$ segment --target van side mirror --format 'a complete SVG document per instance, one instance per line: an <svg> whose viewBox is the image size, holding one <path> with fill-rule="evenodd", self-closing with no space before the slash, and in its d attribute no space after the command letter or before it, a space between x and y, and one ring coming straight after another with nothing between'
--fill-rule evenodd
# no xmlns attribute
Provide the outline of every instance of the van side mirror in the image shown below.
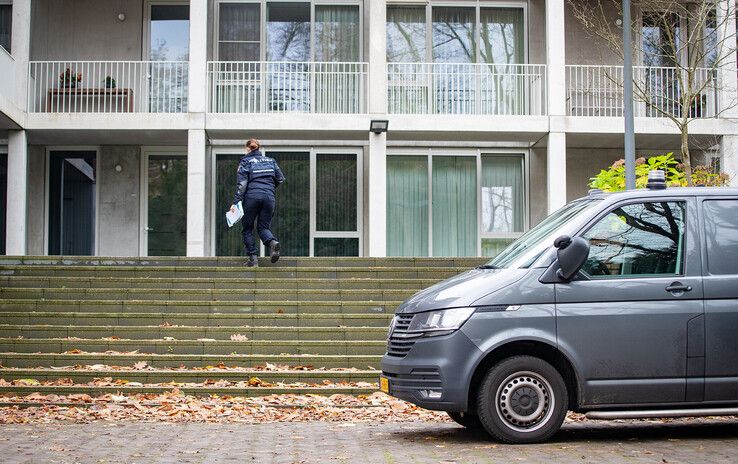
<svg viewBox="0 0 738 464"><path fill-rule="evenodd" d="M557 249L557 254L559 269L556 275L563 280L568 282L578 273L586 261L589 254L589 245L588 241L580 237L576 237L572 238L567 235L561 235L554 241L554 245Z"/></svg>

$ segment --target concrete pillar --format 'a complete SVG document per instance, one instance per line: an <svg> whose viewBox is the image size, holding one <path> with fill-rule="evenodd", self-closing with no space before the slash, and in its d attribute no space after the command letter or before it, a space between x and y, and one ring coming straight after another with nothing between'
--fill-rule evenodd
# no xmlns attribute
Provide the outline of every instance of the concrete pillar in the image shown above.
<svg viewBox="0 0 738 464"><path fill-rule="evenodd" d="M386 133L380 134L369 133L368 202L367 220L368 236L368 252L371 257L386 257L386 152ZM369 0L368 31L367 35L369 72L368 83L368 105L367 109L372 119L387 119L386 30L386 0ZM393 127L390 123L389 130Z"/></svg>
<svg viewBox="0 0 738 464"><path fill-rule="evenodd" d="M738 187L738 136L732 135L731 136L725 135L721 137L721 156L722 154L721 166L722 170L730 176L730 186L734 187Z"/></svg>
<svg viewBox="0 0 738 464"><path fill-rule="evenodd" d="M11 53L15 62L15 81L16 85L15 96L15 102L18 107L23 110L27 110L27 100L28 64L30 57L31 15L31 0L14 0L12 7Z"/></svg>
<svg viewBox="0 0 738 464"><path fill-rule="evenodd" d="M206 112L207 67L207 50L208 38L207 29L208 15L207 0L190 0L190 26L189 49L189 77L188 100L188 108L190 113L202 113Z"/></svg>
<svg viewBox="0 0 738 464"><path fill-rule="evenodd" d="M547 200L548 206L547 210L549 215L564 205L567 201L566 184L566 134L562 132L553 132L548 134L547 155Z"/></svg>
<svg viewBox="0 0 738 464"><path fill-rule="evenodd" d="M204 130L197 129L188 131L187 182L187 228L186 232L187 242L187 256L194 257L205 256L205 233L206 217L208 209L206 202L206 135Z"/></svg>
<svg viewBox="0 0 738 464"><path fill-rule="evenodd" d="M733 118L738 117L738 80L736 74L736 55L735 51L736 37L736 7L735 0L720 0L717 6L718 44L721 44L721 58L718 82L719 82L718 96L719 110L724 110L721 116Z"/></svg>
<svg viewBox="0 0 738 464"><path fill-rule="evenodd" d="M566 81L565 58L565 0L546 0L546 44L547 66L547 81L548 113L552 116L566 116Z"/></svg>
<svg viewBox="0 0 738 464"><path fill-rule="evenodd" d="M28 149L26 132L22 130L10 130L8 134L8 161L7 184L6 237L6 255L25 255L27 248L27 183Z"/></svg>
<svg viewBox="0 0 738 464"><path fill-rule="evenodd" d="M551 119L551 126L558 127L562 118L566 115L566 80L565 57L565 0L546 0L546 51L547 73L547 90L548 112ZM566 203L566 134L562 132L552 132L548 134L547 155L547 213L551 214Z"/></svg>
<svg viewBox="0 0 738 464"><path fill-rule="evenodd" d="M387 171L386 162L386 133L378 134L369 133L369 163L368 176L369 180L368 191L368 236L369 242L368 251L370 257L385 257L387 248L386 225L386 175Z"/></svg>

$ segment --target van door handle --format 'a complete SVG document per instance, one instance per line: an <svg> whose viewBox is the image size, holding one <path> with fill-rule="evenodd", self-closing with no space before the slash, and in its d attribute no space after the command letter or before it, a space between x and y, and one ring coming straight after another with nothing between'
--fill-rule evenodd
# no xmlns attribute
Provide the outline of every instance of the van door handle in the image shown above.
<svg viewBox="0 0 738 464"><path fill-rule="evenodd" d="M692 290L692 286L684 285L680 282L674 282L670 285L665 288L666 291L674 293L679 292L688 292Z"/></svg>

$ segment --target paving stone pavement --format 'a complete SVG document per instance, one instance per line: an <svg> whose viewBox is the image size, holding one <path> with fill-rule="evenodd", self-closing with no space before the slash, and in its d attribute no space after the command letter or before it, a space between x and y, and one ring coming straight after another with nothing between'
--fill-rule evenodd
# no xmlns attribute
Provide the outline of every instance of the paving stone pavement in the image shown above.
<svg viewBox="0 0 738 464"><path fill-rule="evenodd" d="M221 424L120 423L9 425L0 427L0 461L7 463L205 463L217 462L309 464L328 463L394 464L415 463L459 464L474 463L662 463L738 463L738 418L677 420L666 423L655 421L634 421L569 423L549 444L514 446L497 444L480 435L452 424L423 422L371 424L361 423L278 423L253 425Z"/></svg>

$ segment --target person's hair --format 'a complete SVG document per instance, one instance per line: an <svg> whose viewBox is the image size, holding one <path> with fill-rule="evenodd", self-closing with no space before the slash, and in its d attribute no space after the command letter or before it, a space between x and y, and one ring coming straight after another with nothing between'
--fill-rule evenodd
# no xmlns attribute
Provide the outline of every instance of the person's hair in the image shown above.
<svg viewBox="0 0 738 464"><path fill-rule="evenodd" d="M259 149L261 145L258 139L252 138L247 141L246 146L249 150L255 150Z"/></svg>

